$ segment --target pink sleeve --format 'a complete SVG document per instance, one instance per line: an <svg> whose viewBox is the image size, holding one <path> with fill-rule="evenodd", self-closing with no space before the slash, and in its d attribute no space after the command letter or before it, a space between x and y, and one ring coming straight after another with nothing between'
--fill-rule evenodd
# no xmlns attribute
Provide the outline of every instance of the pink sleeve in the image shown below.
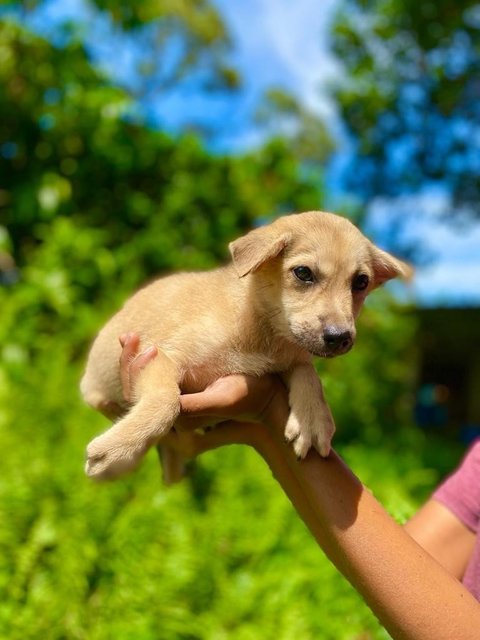
<svg viewBox="0 0 480 640"><path fill-rule="evenodd" d="M467 453L461 464L439 487L431 497L443 504L474 532L478 532L480 517L480 439L477 439Z"/></svg>

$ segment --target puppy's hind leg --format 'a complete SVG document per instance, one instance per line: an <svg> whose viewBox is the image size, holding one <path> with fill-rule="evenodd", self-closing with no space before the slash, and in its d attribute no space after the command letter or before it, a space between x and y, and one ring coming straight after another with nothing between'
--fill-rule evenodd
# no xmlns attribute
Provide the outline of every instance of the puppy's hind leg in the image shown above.
<svg viewBox="0 0 480 640"><path fill-rule="evenodd" d="M114 478L135 468L150 446L158 442L172 427L180 411L180 390L178 384L178 370L174 363L163 353L159 351L157 357L153 360L140 372L135 389L135 403L127 414L104 433L90 442L87 448L86 474L99 479Z"/></svg>

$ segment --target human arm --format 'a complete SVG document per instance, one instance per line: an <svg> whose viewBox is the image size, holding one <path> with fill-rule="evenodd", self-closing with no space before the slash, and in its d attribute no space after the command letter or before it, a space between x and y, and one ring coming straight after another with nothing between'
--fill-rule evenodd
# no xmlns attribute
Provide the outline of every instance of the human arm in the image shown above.
<svg viewBox="0 0 480 640"><path fill-rule="evenodd" d="M480 548L478 535L480 514L480 439L469 448L460 464L441 484L435 491L431 498L407 525L408 531L412 535L453 574L460 578L477 599L480 599Z"/></svg>
<svg viewBox="0 0 480 640"><path fill-rule="evenodd" d="M395 640L475 640L480 626L480 606L466 589L399 526L335 453L323 460L313 449L304 461L297 462L290 446L283 442L283 429L289 410L285 394L280 387L263 418L268 421L268 429L261 429L253 436L252 444L268 463L277 479L312 532L324 552L364 598L372 610ZM217 437L222 438L220 428Z"/></svg>
<svg viewBox="0 0 480 640"><path fill-rule="evenodd" d="M291 449L283 440L283 430L289 411L286 394L279 383L275 387L274 396L262 411L261 418L267 425L245 425L243 436L239 435L240 426L220 427L200 437L199 451L242 440L256 449L269 465L278 481L326 554L357 590L395 640L475 640L480 626L480 606L464 587L402 529L334 452L325 460L312 450L304 461L298 462ZM210 412L219 415L235 415L239 391L233 379L222 387L223 396L212 390L183 399L191 415L198 417ZM191 411L191 403L197 406Z"/></svg>
<svg viewBox="0 0 480 640"><path fill-rule="evenodd" d="M283 429L289 410L285 395L279 389L279 396L269 405L267 419L270 428L261 431L260 440L253 444L270 466L275 476L311 529L317 541L327 555L363 597L393 638L405 640L464 640L477 638L480 625L480 606L465 588L408 535L388 514L368 490L334 452L325 460L312 450L304 461L298 462L293 454L290 446L283 442Z"/></svg>
<svg viewBox="0 0 480 640"><path fill-rule="evenodd" d="M469 528L447 507L435 499L429 499L420 509L404 526L409 535L415 540L452 575L461 580L474 549L476 538L475 533Z"/></svg>
<svg viewBox="0 0 480 640"><path fill-rule="evenodd" d="M218 381L202 393L182 396L183 421L176 433L169 436L177 438L176 443L181 449L183 436L192 436L184 452L194 456L205 450L233 443L242 443L254 447L263 458L326 554L364 598L372 610L395 640L475 640L480 626L480 606L464 587L407 534L388 514L368 490L334 452L325 460L311 450L304 461L297 461L290 446L284 442L283 433L289 410L286 391L279 380L274 377L263 379L259 384L268 385L258 394L257 381L239 375ZM195 426L222 421L229 418L249 420L241 425L230 421L204 434L192 432L188 425Z"/></svg>

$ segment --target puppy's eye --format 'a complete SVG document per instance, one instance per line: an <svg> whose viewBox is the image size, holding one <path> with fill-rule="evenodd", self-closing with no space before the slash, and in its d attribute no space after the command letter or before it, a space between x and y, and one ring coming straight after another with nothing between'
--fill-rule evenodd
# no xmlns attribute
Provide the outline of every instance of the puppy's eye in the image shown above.
<svg viewBox="0 0 480 640"><path fill-rule="evenodd" d="M307 283L313 283L315 279L313 273L309 267L303 266L299 266L292 269L293 272L296 278L301 281Z"/></svg>
<svg viewBox="0 0 480 640"><path fill-rule="evenodd" d="M352 290L356 292L363 291L368 288L369 282L369 276L365 274L357 274L359 275L355 276L352 282Z"/></svg>

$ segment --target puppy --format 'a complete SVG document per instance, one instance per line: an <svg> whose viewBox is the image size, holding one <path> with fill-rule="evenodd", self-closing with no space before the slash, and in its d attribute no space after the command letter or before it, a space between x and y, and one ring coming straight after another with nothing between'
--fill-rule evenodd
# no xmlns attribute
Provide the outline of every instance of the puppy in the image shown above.
<svg viewBox="0 0 480 640"><path fill-rule="evenodd" d="M369 292L391 278L411 276L410 267L375 246L347 219L328 213L312 211L282 217L241 237L229 245L233 263L209 272L175 274L160 279L137 292L99 333L92 347L80 388L87 403L99 410L112 402L125 407L119 372L120 345L117 337L130 331L139 334L143 348L155 344L159 354L139 374L134 391L134 404L118 422L88 445L86 473L94 478L113 478L135 468L147 450L166 435L179 415L181 392L198 392L221 376L237 373L259 376L268 372L280 372L288 388L291 411L285 430L285 438L292 443L297 456L302 459L313 445L323 457L328 455L335 427L317 375L311 361L312 355L328 358L347 353L355 342L355 321Z"/></svg>

